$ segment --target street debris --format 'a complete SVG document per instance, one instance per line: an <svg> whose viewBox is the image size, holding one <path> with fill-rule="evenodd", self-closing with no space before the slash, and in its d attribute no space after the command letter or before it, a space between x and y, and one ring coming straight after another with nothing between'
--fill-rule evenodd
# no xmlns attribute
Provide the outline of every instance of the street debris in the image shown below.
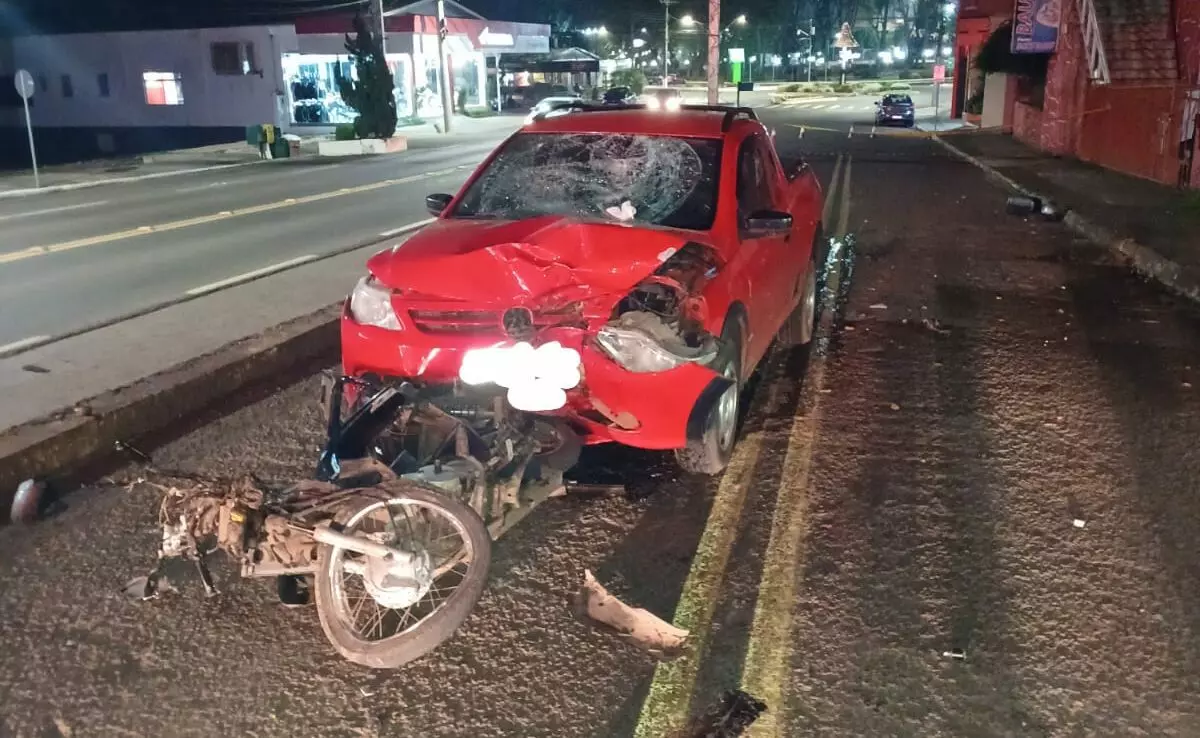
<svg viewBox="0 0 1200 738"><path fill-rule="evenodd" d="M552 497L559 497L569 495L587 497L613 497L626 494L628 488L623 484L585 483L574 481L567 481L561 488L560 492L551 494Z"/></svg>
<svg viewBox="0 0 1200 738"><path fill-rule="evenodd" d="M136 577L125 584L121 591L126 596L136 600L145 601L156 599L159 595L168 593L177 594L179 590L165 577L159 574L157 577L143 576Z"/></svg>
<svg viewBox="0 0 1200 738"><path fill-rule="evenodd" d="M1042 204L1039 198L1020 195L1007 197L1006 206L1006 213L1013 215L1028 215L1040 209Z"/></svg>
<svg viewBox="0 0 1200 738"><path fill-rule="evenodd" d="M922 327L939 334L946 335L951 332L947 329L943 328L937 320L929 318L923 318L920 323Z"/></svg>
<svg viewBox="0 0 1200 738"><path fill-rule="evenodd" d="M900 405L899 405L895 403L891 403L889 406L892 411L898 411L901 409Z"/></svg>
<svg viewBox="0 0 1200 738"><path fill-rule="evenodd" d="M875 310L887 310L887 305L883 303L876 303L869 306L870 309Z"/></svg>
<svg viewBox="0 0 1200 738"><path fill-rule="evenodd" d="M10 518L12 522L26 524L31 523L36 520L41 510L45 489L45 483L34 479L27 479L19 485L13 500L10 512Z"/></svg>
<svg viewBox="0 0 1200 738"><path fill-rule="evenodd" d="M1086 521L1082 519L1077 518L1073 520L1073 524L1075 528L1079 528L1081 529L1085 527Z"/></svg>
<svg viewBox="0 0 1200 738"><path fill-rule="evenodd" d="M682 654L689 632L674 626L642 608L631 608L610 593L597 581L589 570L585 570L584 582L577 595L576 605L579 613L594 622L609 627L638 647L661 658L670 659Z"/></svg>
<svg viewBox="0 0 1200 738"><path fill-rule="evenodd" d="M959 660L965 660L966 655L964 650L958 648L943 652L943 657Z"/></svg>
<svg viewBox="0 0 1200 738"><path fill-rule="evenodd" d="M152 459L149 455L134 447L122 441L118 440L114 442L114 449L119 453L125 453L137 460L143 463L148 464L152 463Z"/></svg>
<svg viewBox="0 0 1200 738"><path fill-rule="evenodd" d="M743 735L762 713L767 711L767 705L746 692L734 689L726 691L721 697L717 704L710 708L680 733L676 734L678 738L736 738Z"/></svg>

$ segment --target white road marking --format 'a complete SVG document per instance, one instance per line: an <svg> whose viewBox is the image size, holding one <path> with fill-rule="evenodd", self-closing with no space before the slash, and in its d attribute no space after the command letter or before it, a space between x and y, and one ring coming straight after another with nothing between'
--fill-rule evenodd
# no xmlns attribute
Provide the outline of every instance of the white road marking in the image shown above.
<svg viewBox="0 0 1200 738"><path fill-rule="evenodd" d="M379 236L386 238L409 232L425 226L437 220L431 217L423 220L408 224L386 231L380 233Z"/></svg>
<svg viewBox="0 0 1200 738"><path fill-rule="evenodd" d="M215 291L293 267L317 259L317 255L309 254L238 275L222 280L187 290L185 294L192 296Z"/></svg>
<svg viewBox="0 0 1200 738"><path fill-rule="evenodd" d="M47 340L49 336L41 335L29 337L0 346L0 358L10 353L15 353L19 350L24 348L41 342Z"/></svg>
<svg viewBox="0 0 1200 738"><path fill-rule="evenodd" d="M229 184L228 180L218 182L195 186L180 188L175 190L176 193L181 194L195 192L224 186Z"/></svg>
<svg viewBox="0 0 1200 738"><path fill-rule="evenodd" d="M55 213L101 206L106 204L110 201L96 201L93 202L77 204L39 210L16 213L10 215L0 216L0 221L5 221L26 218Z"/></svg>

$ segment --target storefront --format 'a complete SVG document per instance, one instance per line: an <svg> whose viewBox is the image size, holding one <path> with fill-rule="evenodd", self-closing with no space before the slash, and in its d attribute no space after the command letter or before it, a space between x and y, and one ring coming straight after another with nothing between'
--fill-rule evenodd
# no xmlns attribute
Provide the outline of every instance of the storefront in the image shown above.
<svg viewBox="0 0 1200 738"><path fill-rule="evenodd" d="M353 121L356 114L342 102L335 78L339 72L355 80L356 74L344 47L346 33L352 32L352 15L325 15L296 21L299 52L284 55L283 67L292 125L332 125ZM548 25L488 21L462 6L447 0L446 36L443 47L451 78L450 101L457 113L468 107L488 105L495 95L495 82L489 83L488 58L512 54L548 54L550 30ZM400 117L433 117L442 114L436 17L423 14L432 3L418 3L386 13L386 55L395 83L394 93Z"/></svg>

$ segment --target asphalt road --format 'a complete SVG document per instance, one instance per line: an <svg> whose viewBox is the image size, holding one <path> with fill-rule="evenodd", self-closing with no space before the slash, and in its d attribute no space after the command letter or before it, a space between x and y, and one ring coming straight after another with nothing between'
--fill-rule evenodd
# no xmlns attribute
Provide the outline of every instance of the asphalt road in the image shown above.
<svg viewBox="0 0 1200 738"><path fill-rule="evenodd" d="M874 122L875 104L882 98L881 94L866 95L820 95L790 99L780 107L768 108L761 114L768 119L780 118L783 126L793 133L804 127L806 132L821 133L843 132L849 134L852 126L857 135L869 135ZM913 86L911 90L902 91L912 97L916 110L915 120L918 128L931 127L939 116L944 124L950 108L949 87L943 87L935 109L932 86ZM877 128L876 135L910 135L912 131L896 126ZM784 116L775 115L781 111L785 111Z"/></svg>
<svg viewBox="0 0 1200 738"><path fill-rule="evenodd" d="M0 199L0 348L39 336L54 336L153 305L252 272L313 258L427 218L423 196L433 191L453 192L503 136L497 134L441 148L420 148L399 155L345 160L288 160L32 197Z"/></svg>
<svg viewBox="0 0 1200 738"><path fill-rule="evenodd" d="M1004 215L1005 193L924 137L871 138L818 132L776 138L784 158L808 157L834 199L827 224L835 235L846 225L843 301L832 339L811 365L805 352L774 356L755 385L732 471L714 482L681 476L659 455L600 449L586 456L579 475L619 474L629 482L631 497L548 502L496 546L488 590L464 628L437 652L397 673L372 673L337 660L323 640L314 611L281 609L267 582L240 582L221 571L222 597L205 601L195 579L178 581L181 595L135 604L115 591L153 564L158 494L148 487L101 483L70 498L65 513L29 529L0 529L0 736L587 736L662 736L733 687L742 687L769 705L749 736L960 736L1193 735L1200 722L1200 562L1197 551L1200 402L1194 389L1200 313L1147 286L1057 225ZM314 379L306 379L172 441L154 452L158 466L219 476L247 470L271 479L294 479L310 472L321 437ZM569 603L586 569L624 600L690 627L694 651L667 666L574 618ZM764 111L772 126L799 120L792 110ZM121 477L154 476L131 467Z"/></svg>

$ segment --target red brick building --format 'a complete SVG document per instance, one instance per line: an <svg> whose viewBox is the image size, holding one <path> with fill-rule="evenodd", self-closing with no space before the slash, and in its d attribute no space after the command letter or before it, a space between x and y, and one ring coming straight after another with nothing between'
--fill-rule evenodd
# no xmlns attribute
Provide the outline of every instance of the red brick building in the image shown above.
<svg viewBox="0 0 1200 738"><path fill-rule="evenodd" d="M1200 107L1200 0L962 0L958 24L957 58L961 61L971 59L991 32L1012 19L1018 2L1025 11L1058 1L1058 33L1044 85L1030 85L1027 80L990 75L985 83L968 64L960 64L955 86L954 109L957 114L978 84L985 85L983 125L1002 125L1030 145L1050 153L1073 156L1100 165L1166 183L1200 187L1200 166L1190 166L1196 151L1196 123Z"/></svg>

